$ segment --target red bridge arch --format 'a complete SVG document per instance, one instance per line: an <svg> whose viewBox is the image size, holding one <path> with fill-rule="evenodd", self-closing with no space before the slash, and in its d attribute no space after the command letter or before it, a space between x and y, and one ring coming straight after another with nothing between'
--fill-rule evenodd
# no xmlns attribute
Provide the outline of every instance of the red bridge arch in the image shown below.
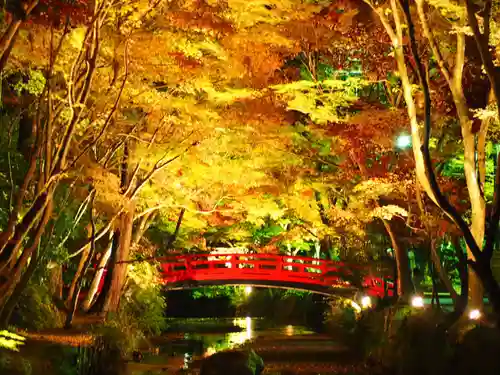
<svg viewBox="0 0 500 375"><path fill-rule="evenodd" d="M355 286L347 280L357 272L368 273L363 267L346 263L308 257L267 254L194 254L192 255L174 255L160 258L162 281L169 290L195 288L200 286L213 285L247 285L296 289L331 295L351 295L360 289ZM393 284L380 277L365 275L362 279L362 289L365 294L374 297L393 296Z"/></svg>

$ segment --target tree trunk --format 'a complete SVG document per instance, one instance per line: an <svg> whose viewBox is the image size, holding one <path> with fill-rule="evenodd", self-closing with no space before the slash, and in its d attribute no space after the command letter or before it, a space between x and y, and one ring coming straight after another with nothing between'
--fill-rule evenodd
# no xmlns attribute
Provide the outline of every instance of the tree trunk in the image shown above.
<svg viewBox="0 0 500 375"><path fill-rule="evenodd" d="M108 262L112 252L113 242L113 232L111 231L110 233L108 245L102 255L101 259L100 259L87 295L84 301L82 306L83 310L87 312L90 308L98 291L100 283L104 273L105 268Z"/></svg>
<svg viewBox="0 0 500 375"><path fill-rule="evenodd" d="M173 233L169 238L168 242L166 246L166 250L169 251L173 245L176 240L181 226L185 211L185 208L182 208L178 217L178 218L175 229Z"/></svg>
<svg viewBox="0 0 500 375"><path fill-rule="evenodd" d="M442 266L440 257L437 252L434 239L430 244L430 252L433 268L433 273L436 273L448 292L449 292L455 306L456 308L459 298L459 297L452 284L448 276Z"/></svg>
<svg viewBox="0 0 500 375"><path fill-rule="evenodd" d="M120 230L116 230L114 233L110 242L111 248L110 258L108 261L108 266L104 275L104 281L103 286L94 303L90 306L89 312L94 313L103 313L104 304L110 292L112 276L114 272L115 264L116 253L118 250L120 234Z"/></svg>
<svg viewBox="0 0 500 375"><path fill-rule="evenodd" d="M56 265L51 269L50 276L49 286L52 297L62 301L63 280L62 277L62 266L60 265Z"/></svg>
<svg viewBox="0 0 500 375"><path fill-rule="evenodd" d="M1 63L0 68L0 72L2 72L8 60L8 55L14 44L16 37L23 22L23 18L27 18L38 4L39 0L33 0L27 4L23 8L24 13L23 17L19 17L22 15L13 15L14 17L5 31L0 38L0 59Z"/></svg>
<svg viewBox="0 0 500 375"><path fill-rule="evenodd" d="M121 216L121 220L119 241L113 262L115 263L111 277L111 282L110 289L103 307L103 312L105 313L116 312L118 309L122 290L125 284L128 266L128 264L120 262L127 261L129 258L131 241L132 237L134 212L132 208L128 212L124 212Z"/></svg>
<svg viewBox="0 0 500 375"><path fill-rule="evenodd" d="M23 292L27 286L38 264L39 257L38 256L38 248L33 254L31 258L30 263L27 270L23 275L20 281L16 286L12 294L1 311L0 318L0 327L6 328L9 324L10 318L15 307L16 307Z"/></svg>
<svg viewBox="0 0 500 375"><path fill-rule="evenodd" d="M413 285L411 279L411 275L410 271L408 255L406 251L400 247L397 241L394 233L388 221L384 219L382 219L384 225L391 240L392 245L394 250L396 263L397 267L397 291L399 298L404 301L408 300L413 290Z"/></svg>
<svg viewBox="0 0 500 375"><path fill-rule="evenodd" d="M7 276L5 284L0 289L0 308L3 308L17 286L21 279L26 266L33 253L37 250L38 245L47 225L52 213L52 197L50 193L47 197L47 201L42 210L42 216L38 225L32 242L29 248L25 248L20 257L16 263L15 268L8 273L3 274ZM21 238L26 237L23 234Z"/></svg>
<svg viewBox="0 0 500 375"><path fill-rule="evenodd" d="M85 276L82 273L84 266L87 261L88 256L90 252L90 245L87 245L81 255L80 260L77 269L73 278L66 298L66 302L67 306L70 306L70 304L73 299L74 294L80 278L80 276Z"/></svg>
<svg viewBox="0 0 500 375"><path fill-rule="evenodd" d="M90 249L85 258L82 269L76 283L76 291L73 296L71 302L67 316L64 328L67 329L71 328L73 318L77 308L80 293L83 279L88 268L92 261L93 257L95 253L95 232L96 234L93 212L93 205L94 195L91 199L90 210L90 219L91 231L90 235L91 241Z"/></svg>
<svg viewBox="0 0 500 375"><path fill-rule="evenodd" d="M475 263L472 267L482 281L485 289L486 290L492 307L497 316L497 319L500 319L500 286L496 280L492 272L489 264ZM500 324L500 320L498 323Z"/></svg>

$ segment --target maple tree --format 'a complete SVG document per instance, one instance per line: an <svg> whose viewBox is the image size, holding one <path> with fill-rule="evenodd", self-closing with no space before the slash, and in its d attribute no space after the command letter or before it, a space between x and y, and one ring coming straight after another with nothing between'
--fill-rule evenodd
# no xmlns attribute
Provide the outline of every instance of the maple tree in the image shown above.
<svg viewBox="0 0 500 375"><path fill-rule="evenodd" d="M0 313L5 324L22 291L41 264L50 265L51 290L69 312L66 324L70 326L74 311L117 312L130 266L141 259L151 261L173 249L203 251L219 246L242 246L256 251L298 253L367 263L386 258L386 246L395 249L400 295L407 299L413 289L406 248L419 245L426 247L445 285L454 293L435 248L442 245L427 238L441 236L459 237L450 220L464 230L465 218L471 208L470 230L465 235L471 256L482 241L489 204L494 207L493 153L495 121L491 110L477 111L478 119L472 121L472 108L480 108L488 102L471 104L469 87L484 81L478 60L492 59L490 52L465 60L465 8L418 0L410 13L397 2L329 1L104 0L94 1L41 0L20 2L22 14L9 7L16 3L8 1L0 45L5 121L11 123L2 134L7 168L2 170L2 182L12 193L2 199L0 246ZM396 138L411 124L413 153L395 148ZM486 246L490 254L496 243L494 227L498 211L493 208ZM433 137L420 141L420 121L433 122ZM482 283L492 282L485 260L477 262ZM426 67L411 52L435 57ZM436 10L460 16L443 21ZM421 67L427 71L419 89L416 84ZM89 289L82 303L79 296L85 282ZM407 26L411 20L420 22L418 32ZM102 293L97 290L107 268ZM493 285L486 286L488 293L496 293ZM453 59L451 47L461 50ZM420 185L429 199L420 196ZM477 302L480 291L471 293ZM464 148L456 142L462 136ZM384 240L374 240L384 232ZM429 51L422 45L428 39ZM64 277L67 288L61 292Z"/></svg>

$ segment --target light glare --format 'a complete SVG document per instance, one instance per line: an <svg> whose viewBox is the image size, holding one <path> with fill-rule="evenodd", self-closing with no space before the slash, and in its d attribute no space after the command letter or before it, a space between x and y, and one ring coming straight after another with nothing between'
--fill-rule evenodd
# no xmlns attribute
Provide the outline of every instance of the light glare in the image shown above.
<svg viewBox="0 0 500 375"><path fill-rule="evenodd" d="M253 289L252 286L246 286L244 290L245 295L247 296L251 294Z"/></svg>
<svg viewBox="0 0 500 375"><path fill-rule="evenodd" d="M473 320L477 320L481 318L481 311L478 309L474 309L469 312L469 319Z"/></svg>
<svg viewBox="0 0 500 375"><path fill-rule="evenodd" d="M367 308L371 307L372 303L370 296L363 296L361 300L361 306L363 309L367 309Z"/></svg>
<svg viewBox="0 0 500 375"><path fill-rule="evenodd" d="M424 307L424 301L422 297L420 296L414 296L411 301L412 306L416 308L420 308Z"/></svg>
<svg viewBox="0 0 500 375"><path fill-rule="evenodd" d="M396 147L402 149L404 149L410 147L412 142L411 141L411 136L406 134L405 135L401 135L397 137L396 142Z"/></svg>
<svg viewBox="0 0 500 375"><path fill-rule="evenodd" d="M350 299L350 303L352 307L357 313L361 312L361 308L355 301L351 300Z"/></svg>

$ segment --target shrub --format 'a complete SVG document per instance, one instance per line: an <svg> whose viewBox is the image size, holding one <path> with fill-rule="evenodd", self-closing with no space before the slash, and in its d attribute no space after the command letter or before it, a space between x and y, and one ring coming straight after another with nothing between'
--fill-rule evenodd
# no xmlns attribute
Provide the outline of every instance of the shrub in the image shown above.
<svg viewBox="0 0 500 375"><path fill-rule="evenodd" d="M104 327L99 328L97 332L98 335L104 334L110 341L116 341L124 355L141 346L148 336L158 335L167 327L165 314L166 302L162 294L160 285L157 281L158 272L156 266L148 263L139 263L130 267L129 274L129 279L124 293L121 299L118 312L110 316Z"/></svg>
<svg viewBox="0 0 500 375"><path fill-rule="evenodd" d="M423 312L409 313L403 317L389 338L387 347L385 349L385 355L390 357L391 364L398 374L413 375L436 375L447 373L446 369L453 350L450 337L442 326L444 315L431 310Z"/></svg>
<svg viewBox="0 0 500 375"><path fill-rule="evenodd" d="M478 326L465 333L461 341L456 345L456 349L450 365L448 373L452 373L458 375L473 375L477 374L486 375L495 375L500 374L500 357L498 351L500 347L500 331L496 329Z"/></svg>
<svg viewBox="0 0 500 375"><path fill-rule="evenodd" d="M130 267L129 276L129 282L121 303L121 313L133 318L138 329L148 335L159 335L166 327L166 318L165 316L166 302L161 290L161 284L157 282L158 274L156 266L149 263L140 263Z"/></svg>
<svg viewBox="0 0 500 375"><path fill-rule="evenodd" d="M62 326L63 322L63 318L62 314L56 307L53 302L49 290L45 284L30 283L27 288L23 291L18 303L13 312L11 320L12 324L18 327L30 330L40 330L48 328L53 328Z"/></svg>
<svg viewBox="0 0 500 375"><path fill-rule="evenodd" d="M483 327L472 327L461 321L450 329L447 315L441 311L429 310L418 311L404 306L395 306L382 310L369 310L355 315L348 309L341 310L341 305L333 306L328 318L329 330L339 338L339 334L355 353L364 358L370 366L372 374L423 375L439 375L449 373L460 375L472 375L476 374L489 375L500 374L500 358L497 351L500 346L500 330Z"/></svg>
<svg viewBox="0 0 500 375"><path fill-rule="evenodd" d="M16 353L0 351L0 374L19 375L31 375L32 371L31 363L27 360L23 358Z"/></svg>

